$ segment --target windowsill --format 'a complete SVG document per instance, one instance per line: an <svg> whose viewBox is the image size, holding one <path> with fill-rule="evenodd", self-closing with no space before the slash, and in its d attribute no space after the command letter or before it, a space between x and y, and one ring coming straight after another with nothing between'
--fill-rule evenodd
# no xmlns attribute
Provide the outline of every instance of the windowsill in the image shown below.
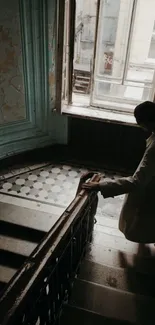
<svg viewBox="0 0 155 325"><path fill-rule="evenodd" d="M128 125L137 126L134 116L130 114L123 112L111 111L107 109L101 108L103 109L99 108L89 107L84 105L80 105L76 104L68 105L63 104L62 109L62 114L64 114L70 116L79 117L87 119L103 121L107 122L123 124Z"/></svg>

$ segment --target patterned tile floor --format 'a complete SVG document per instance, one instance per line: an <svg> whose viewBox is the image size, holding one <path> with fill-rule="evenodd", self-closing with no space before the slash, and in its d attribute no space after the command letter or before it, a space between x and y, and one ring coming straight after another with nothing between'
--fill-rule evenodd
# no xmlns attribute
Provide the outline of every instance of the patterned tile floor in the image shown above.
<svg viewBox="0 0 155 325"><path fill-rule="evenodd" d="M75 196L79 181L81 175L87 171L86 169L78 168L70 166L60 165L45 165L36 169L31 168L22 171L22 173L11 177L1 181L0 188L0 193L3 193L13 197L23 198L29 200L31 205L31 201L36 201L42 203L65 208L71 203ZM99 193L99 202L97 214L118 219L124 196L120 196L114 199L108 199L104 200L102 196ZM105 173L105 179L110 178L116 178L120 175L109 175Z"/></svg>

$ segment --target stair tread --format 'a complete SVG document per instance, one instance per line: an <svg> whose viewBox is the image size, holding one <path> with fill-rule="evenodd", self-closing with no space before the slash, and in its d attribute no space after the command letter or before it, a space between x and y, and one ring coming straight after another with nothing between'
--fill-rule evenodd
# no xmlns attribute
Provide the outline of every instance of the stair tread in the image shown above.
<svg viewBox="0 0 155 325"><path fill-rule="evenodd" d="M76 79L75 85L80 85L78 84L82 85L80 84L88 85L89 83L89 79L88 81Z"/></svg>
<svg viewBox="0 0 155 325"><path fill-rule="evenodd" d="M102 265L106 265L119 268L133 268L137 271L144 273L155 274L155 257L150 251L150 255L146 256L139 256L136 254L126 252L122 252L121 250L115 248L105 247L102 245L89 244L85 258L87 260L98 263Z"/></svg>
<svg viewBox="0 0 155 325"><path fill-rule="evenodd" d="M78 76L80 75L76 76L76 79L83 79L90 80L90 77L82 76Z"/></svg>
<svg viewBox="0 0 155 325"><path fill-rule="evenodd" d="M70 301L71 305L91 311L108 318L111 318L124 321L128 321L132 323L147 324L153 325L155 321L154 309L155 303L155 298L144 296L122 291L92 283L90 282L77 279L74 284L72 295Z"/></svg>
<svg viewBox="0 0 155 325"><path fill-rule="evenodd" d="M95 231L99 231L99 232L113 236L120 237L124 239L124 236L122 232L117 228L110 227L105 225L101 225L97 223L94 228Z"/></svg>
<svg viewBox="0 0 155 325"><path fill-rule="evenodd" d="M131 323L127 322L122 322L112 319L105 318L102 316L95 313L90 312L90 311L75 307L71 306L72 305L68 305L64 307L61 317L60 321L60 325L65 325L72 324L79 325L79 323L82 325L94 325L95 323L99 325L131 325Z"/></svg>
<svg viewBox="0 0 155 325"><path fill-rule="evenodd" d="M35 248L37 244L35 243L23 240L19 239L21 240L12 237L8 237L6 236L0 235L0 249L2 249L4 251L13 252L13 253L22 255L26 257L28 257L32 252Z"/></svg>
<svg viewBox="0 0 155 325"><path fill-rule="evenodd" d="M121 290L144 295L155 296L155 274L150 275L149 273L147 274L141 273L136 271L134 267L130 267L125 269L113 267L96 263L88 260L84 260L81 266L80 271L78 278L84 280L98 284L115 288Z"/></svg>
<svg viewBox="0 0 155 325"><path fill-rule="evenodd" d="M87 89L87 86L82 84L75 84L74 87L77 88Z"/></svg>
<svg viewBox="0 0 155 325"><path fill-rule="evenodd" d="M96 225L99 225L108 227L116 229L118 229L118 220L114 218L110 218L105 216L96 215L97 223Z"/></svg>
<svg viewBox="0 0 155 325"><path fill-rule="evenodd" d="M26 257L20 254L18 254L11 252L0 249L0 262L1 266L5 266L13 269L18 269L22 266L25 261Z"/></svg>
<svg viewBox="0 0 155 325"><path fill-rule="evenodd" d="M122 237L117 236L105 233L103 231L95 230L94 230L92 243L95 245L95 244L114 249L117 249L128 253L137 254L137 253L139 245L140 244L132 242ZM151 245L150 243L149 247L151 250L154 255L155 253L155 248L153 244ZM102 227L103 229L105 228L103 227Z"/></svg>
<svg viewBox="0 0 155 325"><path fill-rule="evenodd" d="M76 93L80 93L85 94L85 92L83 91L79 91L81 90L74 89L75 94Z"/></svg>
<svg viewBox="0 0 155 325"><path fill-rule="evenodd" d="M1 282L0 280L0 296L5 288L6 284L5 282Z"/></svg>
<svg viewBox="0 0 155 325"><path fill-rule="evenodd" d="M49 231L51 227L55 224L55 222L59 219L60 215L59 216L45 212L41 211L14 205L0 202L0 206L1 210L0 220L5 221L27 227L42 231Z"/></svg>
<svg viewBox="0 0 155 325"><path fill-rule="evenodd" d="M46 232L23 226L24 225L16 224L14 221L13 223L0 220L0 234L3 235L20 239L25 240L36 243L39 243L46 233Z"/></svg>
<svg viewBox="0 0 155 325"><path fill-rule="evenodd" d="M0 265L0 282L7 283L10 281L10 280L14 275L17 271L17 269L15 269L8 267Z"/></svg>

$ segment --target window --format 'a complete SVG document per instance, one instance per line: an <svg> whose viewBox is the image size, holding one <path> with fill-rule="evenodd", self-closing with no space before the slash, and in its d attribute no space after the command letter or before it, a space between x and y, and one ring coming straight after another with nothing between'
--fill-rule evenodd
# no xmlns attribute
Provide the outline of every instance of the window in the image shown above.
<svg viewBox="0 0 155 325"><path fill-rule="evenodd" d="M148 58L149 57L151 59L155 60L155 21L154 24L153 31L151 41L149 52Z"/></svg>
<svg viewBox="0 0 155 325"><path fill-rule="evenodd" d="M68 104L75 103L80 103L88 107L104 108L112 110L116 110L133 113L134 106L145 100L154 100L155 86L155 0L148 0L141 0L76 0L76 11L72 0L66 0L65 3L64 54L63 67L63 80L62 97ZM72 46L74 49L74 56L70 55ZM69 82L69 74L72 73L72 82ZM74 34L69 31L74 26ZM74 16L71 10L73 5L74 11ZM70 99L66 94L71 93Z"/></svg>

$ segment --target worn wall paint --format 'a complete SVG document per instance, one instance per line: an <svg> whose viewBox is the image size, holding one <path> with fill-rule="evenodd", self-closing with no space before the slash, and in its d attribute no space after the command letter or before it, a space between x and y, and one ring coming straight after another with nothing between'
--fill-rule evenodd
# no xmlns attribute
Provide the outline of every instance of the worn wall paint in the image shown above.
<svg viewBox="0 0 155 325"><path fill-rule="evenodd" d="M57 28L56 24L57 8L57 1L55 0L48 0L48 40L49 62L49 106L51 114L51 132L53 140L54 143L65 144L67 144L68 140L68 120L67 116L64 116L60 115L53 111L55 107L56 84L55 81L56 77L55 70L55 64L56 42L56 32Z"/></svg>
<svg viewBox="0 0 155 325"><path fill-rule="evenodd" d="M0 43L1 47L0 54L0 124L4 124L6 123L20 120L25 119L26 115L25 105L23 73L22 62L21 38L20 31L20 24L19 9L18 0L0 0Z"/></svg>
<svg viewBox="0 0 155 325"><path fill-rule="evenodd" d="M48 40L49 60L49 94L50 98L49 99L50 105L50 109L54 109L55 107L55 95L56 91L55 86L55 60L56 40L56 1L54 0L48 0Z"/></svg>
<svg viewBox="0 0 155 325"><path fill-rule="evenodd" d="M55 57L56 35L56 0L35 0L32 2L25 0L0 0L0 42L1 46L0 55L0 149L0 159L25 151L43 147L53 144L66 144L68 139L68 120L66 117L59 115L53 111L55 107Z"/></svg>

